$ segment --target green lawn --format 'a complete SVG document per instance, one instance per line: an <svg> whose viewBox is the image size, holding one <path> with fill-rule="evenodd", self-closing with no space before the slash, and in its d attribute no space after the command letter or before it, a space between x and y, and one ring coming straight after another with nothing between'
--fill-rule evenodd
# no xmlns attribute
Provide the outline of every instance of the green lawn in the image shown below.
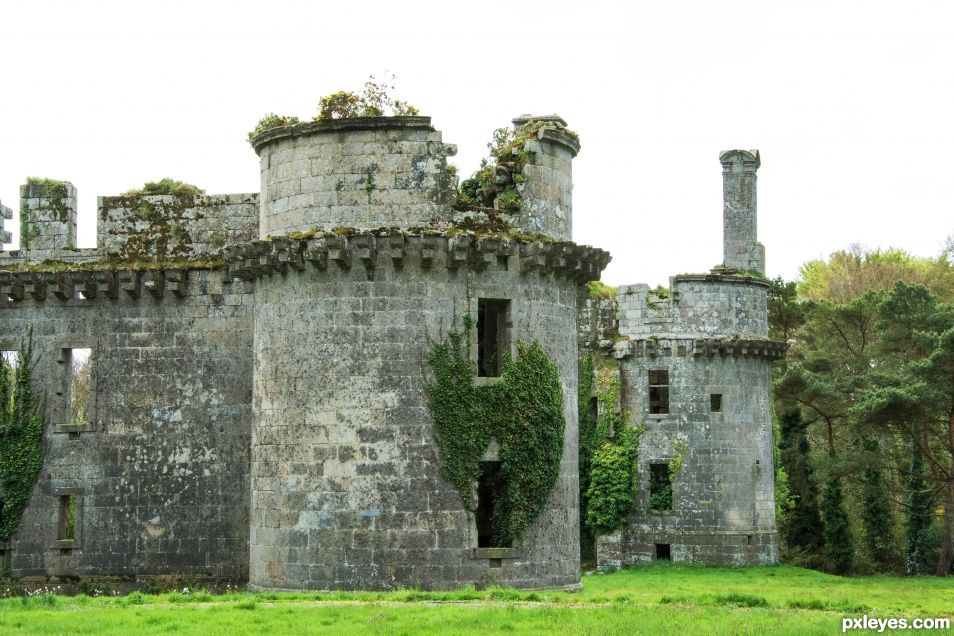
<svg viewBox="0 0 954 636"><path fill-rule="evenodd" d="M68 597L45 595L0 600L0 634L255 634L275 633L420 634L483 634L513 632L536 634L736 634L741 633L840 634L842 617L915 618L954 617L954 579L875 577L842 578L787 566L737 569L656 564L610 574L585 576L583 593L527 592L502 589L432 593L412 590L390 593L351 593L229 594L217 597L206 593L149 595L135 594L129 597Z"/></svg>

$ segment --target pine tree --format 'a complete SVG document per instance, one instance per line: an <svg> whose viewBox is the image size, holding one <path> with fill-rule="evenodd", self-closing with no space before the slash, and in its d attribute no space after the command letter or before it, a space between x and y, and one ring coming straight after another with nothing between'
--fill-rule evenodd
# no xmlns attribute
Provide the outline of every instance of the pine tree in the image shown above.
<svg viewBox="0 0 954 636"><path fill-rule="evenodd" d="M895 550L895 543L893 531L893 518L881 467L877 462L880 457L880 444L875 439L865 439L862 444L869 457L867 465L861 477L862 491L862 522L864 529L865 546L873 563L882 571L889 568L894 560Z"/></svg>
<svg viewBox="0 0 954 636"><path fill-rule="evenodd" d="M917 445L914 445L910 475L908 481L908 512L906 522L907 537L906 556L906 573L911 576L923 574L930 572L929 558L930 546L928 533L931 522L931 492L925 476L922 453Z"/></svg>
<svg viewBox="0 0 954 636"><path fill-rule="evenodd" d="M824 550L825 556L832 571L838 574L845 574L851 571L854 559L853 555L854 551L849 518L844 503L841 477L833 473L826 482L820 509L824 534Z"/></svg>
<svg viewBox="0 0 954 636"><path fill-rule="evenodd" d="M780 418L781 440L779 445L781 461L788 476L788 484L793 503L782 525L783 536L787 546L792 549L804 551L807 556L815 556L820 554L822 550L821 520L817 500L817 488L809 455L810 448L806 433L807 424L803 421L798 409L790 409L783 412Z"/></svg>

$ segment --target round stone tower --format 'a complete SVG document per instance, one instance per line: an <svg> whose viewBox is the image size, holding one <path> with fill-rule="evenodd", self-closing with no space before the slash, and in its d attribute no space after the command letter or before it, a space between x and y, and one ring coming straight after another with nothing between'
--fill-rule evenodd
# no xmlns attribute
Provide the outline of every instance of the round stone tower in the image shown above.
<svg viewBox="0 0 954 636"><path fill-rule="evenodd" d="M516 232L468 231L454 221L463 214L451 207L456 192L445 159L454 152L425 117L390 117L300 124L263 133L253 140L262 171L260 242L228 247L230 274L255 284L253 419L251 485L250 584L261 589L387 589L420 585L430 589L493 584L532 587L570 586L579 583L576 302L579 285L596 277L609 260L605 252L567 242L570 224L568 196L549 206L547 196L563 196L567 185L547 182L569 171L569 161L528 175L524 188L533 188L540 228L562 227L554 242L515 238L541 231L512 220ZM478 512L466 508L454 487L440 477L440 461L425 389L430 374L426 359L433 346L467 315L484 319L483 332L471 333L477 381L491 383L499 372L478 353L492 349L496 359L515 349L517 341L539 342L558 369L563 391L564 445L559 477L546 506L521 539L509 546L486 546ZM529 164L544 163L550 151L572 158L578 147L570 136L549 130ZM497 458L493 442L482 457L490 466Z"/></svg>

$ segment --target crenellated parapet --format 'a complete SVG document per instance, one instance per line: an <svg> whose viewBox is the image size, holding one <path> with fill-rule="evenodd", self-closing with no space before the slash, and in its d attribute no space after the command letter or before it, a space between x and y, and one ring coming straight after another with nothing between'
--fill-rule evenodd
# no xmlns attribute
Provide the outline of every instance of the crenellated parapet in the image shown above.
<svg viewBox="0 0 954 636"><path fill-rule="evenodd" d="M118 299L121 295L132 298L149 297L160 299L167 294L178 297L184 296L188 287L189 269L182 267L165 269L68 269L56 271L45 271L41 269L30 269L19 271L0 271L0 300L16 303L27 300L54 302L77 300L87 302L97 299Z"/></svg>
<svg viewBox="0 0 954 636"><path fill-rule="evenodd" d="M20 256L32 261L39 261L58 258L76 249L77 205L77 192L73 184L66 181L30 178L20 189Z"/></svg>
<svg viewBox="0 0 954 636"><path fill-rule="evenodd" d="M611 346L612 356L617 359L634 358L647 358L688 357L705 359L716 357L753 357L774 360L782 359L787 349L786 343L762 339L726 337L728 338L669 338L623 339L615 341Z"/></svg>
<svg viewBox="0 0 954 636"><path fill-rule="evenodd" d="M516 241L495 236L477 236L463 233L452 235L434 232L367 231L344 234L329 233L315 238L303 239L280 237L230 246L223 250L230 277L253 280L276 273L305 269L306 265L315 270L364 268L370 281L374 279L374 271L386 264L398 270L411 262L423 270L441 267L452 270L468 269L478 271L494 268L525 274L555 275L572 280L580 284L597 279L612 257L604 250L570 242Z"/></svg>
<svg viewBox="0 0 954 636"><path fill-rule="evenodd" d="M197 195L127 195L99 197L97 220L98 247L103 257L127 261L161 261L175 259L208 258L217 254L227 244L255 239L258 233L258 194Z"/></svg>

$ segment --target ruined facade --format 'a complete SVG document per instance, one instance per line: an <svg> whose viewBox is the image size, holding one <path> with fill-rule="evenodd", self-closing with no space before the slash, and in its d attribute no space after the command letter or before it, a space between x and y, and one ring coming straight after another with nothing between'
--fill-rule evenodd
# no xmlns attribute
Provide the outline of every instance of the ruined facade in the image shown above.
<svg viewBox="0 0 954 636"><path fill-rule="evenodd" d="M97 248L76 249L76 191L69 183L33 181L21 188L21 250L0 253L0 351L13 351L33 336L37 384L46 390L45 461L18 530L0 549L5 570L17 577L144 577L174 574L239 581L267 589L380 589L500 584L522 587L574 586L579 583L577 392L579 350L598 350L618 363L627 408L640 415L648 409L647 372L666 369L671 387L668 417L648 416L640 462L664 461L678 437L689 449L674 489L672 515L647 514L642 498L629 528L600 542L600 562L630 563L652 557L655 544L669 543L674 558L744 562L775 560L768 363L778 350L766 342L766 283L733 270L763 270L754 232L754 154L738 153L722 157L728 175L743 185L726 187L726 269L712 275L675 277L669 302L650 301L645 286L621 288L618 304L585 300L585 282L598 279L610 256L601 250L572 243L571 165L579 143L559 126L540 130L522 148L529 158L521 177L522 208L502 228L481 213L454 209L456 183L446 162L455 151L425 117L392 117L296 124L268 130L251 140L261 163L261 192L235 195L134 195L99 198ZM426 392L428 350L464 316L477 316L478 328L470 336L479 383L494 383L495 361L523 342L538 341L558 370L563 390L564 446L557 484L523 538L509 546L488 544L480 517L482 490L475 483L473 507L463 506L459 493L442 478ZM75 361L88 355L88 402L77 412ZM713 393L722 393L723 412L716 418L706 410ZM491 443L482 459L490 471L499 450ZM750 205L737 196L751 184Z"/></svg>
<svg viewBox="0 0 954 636"><path fill-rule="evenodd" d="M659 559L687 562L742 564L778 562L778 538L775 523L771 382L771 363L784 355L784 344L768 341L767 282L764 278L764 248L756 240L756 172L761 161L758 151L732 150L719 154L723 169L724 261L710 273L673 275L668 289L650 289L646 284L621 286L615 299L587 299L580 313L580 344L583 355L592 354L616 373L621 386L619 407L629 414L632 426L642 426L638 471L641 484L636 508L624 529L597 539L597 562L601 565L625 565Z"/></svg>

